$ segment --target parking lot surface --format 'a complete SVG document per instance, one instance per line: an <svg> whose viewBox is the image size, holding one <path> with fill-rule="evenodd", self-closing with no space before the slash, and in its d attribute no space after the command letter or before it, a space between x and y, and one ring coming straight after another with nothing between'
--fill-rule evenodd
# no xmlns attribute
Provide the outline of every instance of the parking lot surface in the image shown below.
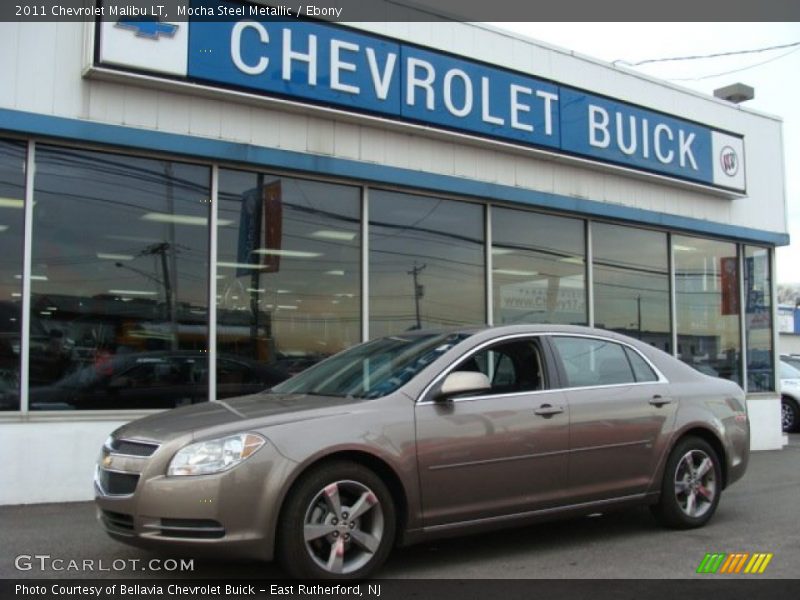
<svg viewBox="0 0 800 600"><path fill-rule="evenodd" d="M760 578L797 578L800 571L800 434L794 434L783 451L755 452L745 477L723 493L717 514L705 528L687 531L672 531L659 528L647 509L636 509L424 544L396 550L377 577L405 579L505 579L702 578L695 572L706 553L761 552L775 555ZM283 576L276 564L195 559L192 572L141 570L153 557L167 558L123 545L108 538L96 522L93 502L0 507L0 578L104 578L108 577L255 578L279 578ZM49 555L48 564L54 559L62 559L61 570L40 567L42 560L17 560L19 555ZM92 560L93 570L67 568L71 559L80 564ZM110 567L120 561L140 561L119 571ZM29 570L19 570L14 563L32 564ZM742 577L738 575L711 575L711 577ZM98 571L100 565L110 570Z"/></svg>

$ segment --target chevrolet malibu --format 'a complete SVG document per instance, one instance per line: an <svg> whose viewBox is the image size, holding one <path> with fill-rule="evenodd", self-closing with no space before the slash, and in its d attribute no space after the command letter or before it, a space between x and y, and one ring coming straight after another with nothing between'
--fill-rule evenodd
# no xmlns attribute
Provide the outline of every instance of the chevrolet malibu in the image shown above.
<svg viewBox="0 0 800 600"><path fill-rule="evenodd" d="M749 457L749 433L744 394L735 383L707 376L646 344L611 332L570 326L531 325L438 332L418 331L378 339L341 352L267 391L248 396L189 406L149 416L116 429L103 447L95 482L99 521L114 539L143 547L279 560L287 572L296 577L344 579L365 578L382 564L394 545L642 504L649 504L658 521L671 528L699 528L712 518L724 489L744 475Z"/></svg>

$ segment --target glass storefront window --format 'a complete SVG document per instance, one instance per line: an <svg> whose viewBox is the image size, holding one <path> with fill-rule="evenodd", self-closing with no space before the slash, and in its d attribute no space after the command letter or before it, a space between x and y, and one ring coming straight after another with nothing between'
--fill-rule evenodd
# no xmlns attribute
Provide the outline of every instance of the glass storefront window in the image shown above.
<svg viewBox="0 0 800 600"><path fill-rule="evenodd" d="M705 373L742 383L740 329L740 296L737 246L733 243L675 235L672 246L675 268L676 304L678 343L678 358Z"/></svg>
<svg viewBox="0 0 800 600"><path fill-rule="evenodd" d="M596 222L592 225L594 304L596 327L612 330L634 337L670 353L671 345L668 244L666 233Z"/></svg>
<svg viewBox="0 0 800 600"><path fill-rule="evenodd" d="M374 338L409 330L486 323L485 293L484 207L476 204L370 189L369 232L370 337Z"/></svg>
<svg viewBox="0 0 800 600"><path fill-rule="evenodd" d="M22 142L0 140L0 410L19 410L19 402L22 284L22 265L24 221L25 175L26 145Z"/></svg>
<svg viewBox="0 0 800 600"><path fill-rule="evenodd" d="M30 410L167 408L207 400L207 363L208 221L210 202L210 168L170 161L37 144L33 220L31 291Z"/></svg>
<svg viewBox="0 0 800 600"><path fill-rule="evenodd" d="M360 189L356 187L235 170L220 170L218 224L217 303L217 398L264 390L318 361L361 341L361 280Z"/></svg>
<svg viewBox="0 0 800 600"><path fill-rule="evenodd" d="M516 323L551 323L583 325L587 324L584 220L492 207L492 242L494 323L498 325Z"/></svg>
<svg viewBox="0 0 800 600"><path fill-rule="evenodd" d="M745 246L744 263L745 331L747 358L747 392L773 391L775 387L773 341L770 253L768 249L754 246Z"/></svg>

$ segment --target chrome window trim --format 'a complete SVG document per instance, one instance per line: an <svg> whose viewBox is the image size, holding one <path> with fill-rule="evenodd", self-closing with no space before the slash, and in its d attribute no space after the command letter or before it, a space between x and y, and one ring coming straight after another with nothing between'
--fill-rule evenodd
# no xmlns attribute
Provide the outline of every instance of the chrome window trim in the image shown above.
<svg viewBox="0 0 800 600"><path fill-rule="evenodd" d="M489 346L506 341L523 338L560 337L568 337L585 338L614 343L627 347L638 354L654 372L658 376L658 381L636 382L590 386L574 386L498 394L492 394L454 398L450 402L459 402L493 398L504 398L525 395L536 395L544 393L565 392L576 390L599 389L604 389L669 383L669 379L644 355L639 350L629 343L604 336L579 333L563 332L539 332L535 333L528 333L510 334L485 341L472 349L446 368L433 379L416 398L416 405L434 404L438 401L424 399L433 387L454 370L457 364Z"/></svg>

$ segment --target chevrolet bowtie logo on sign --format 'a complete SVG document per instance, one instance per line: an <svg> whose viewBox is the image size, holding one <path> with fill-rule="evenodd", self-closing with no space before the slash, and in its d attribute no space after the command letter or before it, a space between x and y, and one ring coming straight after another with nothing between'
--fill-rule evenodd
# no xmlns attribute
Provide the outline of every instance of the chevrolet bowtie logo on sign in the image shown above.
<svg viewBox="0 0 800 600"><path fill-rule="evenodd" d="M153 17L121 17L116 24L116 27L131 30L135 33L136 36L154 40L158 40L160 36L173 37L178 28L178 25L159 21Z"/></svg>
<svg viewBox="0 0 800 600"><path fill-rule="evenodd" d="M707 553L697 569L696 573L705 574L763 574L773 557L773 553Z"/></svg>

